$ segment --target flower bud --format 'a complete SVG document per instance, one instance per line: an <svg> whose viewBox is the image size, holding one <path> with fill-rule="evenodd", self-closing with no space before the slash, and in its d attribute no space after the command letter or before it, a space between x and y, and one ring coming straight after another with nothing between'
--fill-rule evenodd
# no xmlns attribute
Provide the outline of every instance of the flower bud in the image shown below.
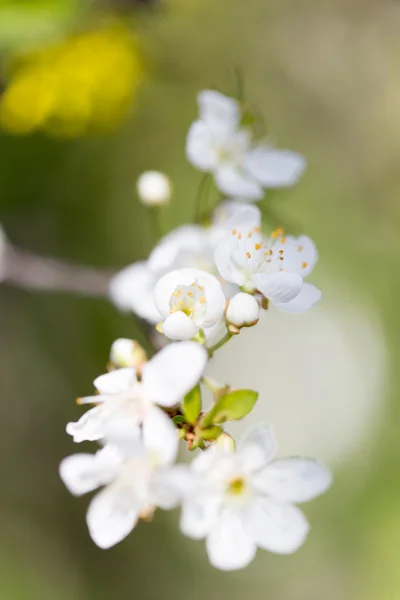
<svg viewBox="0 0 400 600"><path fill-rule="evenodd" d="M147 354L140 344L136 341L124 338L120 338L113 342L110 352L110 360L113 367L118 368L134 367L136 369L140 369L143 363L147 361Z"/></svg>
<svg viewBox="0 0 400 600"><path fill-rule="evenodd" d="M163 173L156 171L146 171L140 175L137 181L137 189L139 197L142 203L147 206L157 206L166 204L170 201L171 195L171 183L168 177Z"/></svg>
<svg viewBox="0 0 400 600"><path fill-rule="evenodd" d="M215 444L223 450L227 452L234 452L235 450L235 441L228 433L224 432L219 435L219 436L216 441Z"/></svg>
<svg viewBox="0 0 400 600"><path fill-rule="evenodd" d="M239 328L242 327L246 327L254 325L258 322L260 309L258 302L254 296L246 293L241 292L232 297L226 310L226 318L228 325L232 325Z"/></svg>

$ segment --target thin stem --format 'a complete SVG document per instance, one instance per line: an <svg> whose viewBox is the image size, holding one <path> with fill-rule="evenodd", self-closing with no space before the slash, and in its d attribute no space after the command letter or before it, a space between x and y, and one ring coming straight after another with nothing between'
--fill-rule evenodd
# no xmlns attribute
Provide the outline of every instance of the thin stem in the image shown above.
<svg viewBox="0 0 400 600"><path fill-rule="evenodd" d="M197 192L195 203L195 222L200 223L202 219L202 207L203 199L205 194L206 186L210 180L210 174L206 173L202 176Z"/></svg>
<svg viewBox="0 0 400 600"><path fill-rule="evenodd" d="M2 261L4 262L2 280L18 287L33 290L57 291L70 292L85 296L107 298L109 293L109 283L113 273L84 266L78 266L67 262L41 257L30 252L7 244Z"/></svg>
<svg viewBox="0 0 400 600"><path fill-rule="evenodd" d="M208 351L210 358L212 357L216 350L217 350L226 344L233 336L233 335L229 330L224 337L218 342L215 345L208 349Z"/></svg>

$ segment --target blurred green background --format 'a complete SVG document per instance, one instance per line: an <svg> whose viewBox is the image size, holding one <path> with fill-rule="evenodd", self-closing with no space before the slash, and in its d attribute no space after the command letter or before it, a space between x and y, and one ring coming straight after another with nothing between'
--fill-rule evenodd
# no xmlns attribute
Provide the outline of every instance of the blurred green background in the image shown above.
<svg viewBox="0 0 400 600"><path fill-rule="evenodd" d="M169 599L330 600L397 600L400 596L399 356L400 182L400 4L387 0L168 0L147 7L144 2L4 1L0 3L3 92L8 89L22 54L65 40L77 31L110 23L110 9L123 8L119 16L136 39L143 72L116 121L110 99L95 95L93 106L101 105L113 126L86 131L37 130L18 136L4 128L0 136L0 220L12 242L38 253L105 268L118 268L147 255L156 241L148 215L135 196L135 179L146 168L169 172L175 186L167 228L192 219L200 175L184 159L184 141L188 126L196 115L195 94L209 85L233 94L235 87L234 68L239 66L244 76L246 97L259 106L278 145L298 150L309 158L309 168L299 185L272 201L275 211L310 235L317 243L321 258L313 280L327 290L323 315L339 315L349 307L362 319L357 326L371 328L370 349L357 346L353 354L376 349L380 365L373 391L373 415L363 437L358 434L351 449L329 465L336 471L333 490L304 509L313 526L308 542L295 556L281 557L260 552L248 570L232 574L218 573L207 564L203 544L185 539L177 532L178 513L158 513L153 524L142 523L125 542L104 553L89 540L84 520L88 498L72 499L57 477L59 460L77 449L64 432L65 423L79 416L74 397L91 393L91 381L103 370L113 339L138 335L133 317L119 314L108 302L58 294L31 293L3 285L0 296L0 421L1 425L0 560L0 597L9 600ZM323 425L340 445L343 429L353 425L353 396L335 397L337 352L333 357L321 329L317 349L324 364L332 365L328 414L332 416L340 403L342 424L330 417ZM310 364L306 381L313 390L322 372ZM292 428L302 410L301 397L286 417ZM280 346L276 328L269 335L266 323L264 345ZM323 426L309 410L310 435ZM370 368L359 374L366 389L370 386ZM351 351L351 341L342 322L339 333ZM24 97L34 100L36 78ZM281 402L279 394L264 399L271 404ZM303 328L302 344L307 348L308 332ZM283 376L291 379L290 362Z"/></svg>

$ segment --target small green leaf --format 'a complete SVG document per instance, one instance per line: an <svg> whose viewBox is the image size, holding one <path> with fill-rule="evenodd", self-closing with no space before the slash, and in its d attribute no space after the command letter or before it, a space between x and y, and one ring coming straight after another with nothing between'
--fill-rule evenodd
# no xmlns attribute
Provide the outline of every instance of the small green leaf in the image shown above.
<svg viewBox="0 0 400 600"><path fill-rule="evenodd" d="M228 420L240 420L252 410L258 398L258 393L252 390L235 390L221 397L216 403L209 413L205 417L202 423L203 428L214 424L222 423Z"/></svg>
<svg viewBox="0 0 400 600"><path fill-rule="evenodd" d="M200 386L198 385L190 391L185 397L182 404L182 409L184 416L189 423L193 425L195 424L198 418L201 411L202 404L201 399L201 393Z"/></svg>
<svg viewBox="0 0 400 600"><path fill-rule="evenodd" d="M183 416L181 415L175 415L172 420L176 425L180 425L186 422Z"/></svg>
<svg viewBox="0 0 400 600"><path fill-rule="evenodd" d="M202 439L207 440L216 440L220 435L222 431L223 431L221 427L217 426L211 426L206 428L198 430L198 434Z"/></svg>

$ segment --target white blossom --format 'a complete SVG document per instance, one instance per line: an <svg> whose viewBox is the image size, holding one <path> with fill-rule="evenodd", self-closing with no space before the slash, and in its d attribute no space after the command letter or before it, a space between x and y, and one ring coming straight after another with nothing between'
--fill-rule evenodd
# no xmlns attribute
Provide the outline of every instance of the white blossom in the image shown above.
<svg viewBox="0 0 400 600"><path fill-rule="evenodd" d="M99 394L80 399L80 404L95 404L95 407L86 412L76 423L68 423L66 430L76 442L100 440L104 438L112 440L130 440L139 437L139 426L145 424L155 413L164 414L160 407L171 407L178 403L199 381L207 363L207 353L202 346L194 342L186 342L171 344L163 349L142 366L140 382L134 368L123 368L100 376L93 383Z"/></svg>
<svg viewBox="0 0 400 600"><path fill-rule="evenodd" d="M123 450L116 446L107 445L95 454L75 454L64 459L60 466L60 476L71 493L78 496L105 486L91 501L87 514L87 524L91 538L101 548L106 549L122 541L135 527L140 517L145 518L151 517L156 507L170 509L178 504L181 494L181 488L185 488L185 468L174 464L178 448L178 440L175 427L166 415L159 411L153 411L143 425L143 437Z"/></svg>
<svg viewBox="0 0 400 600"><path fill-rule="evenodd" d="M256 206L245 206L239 203L231 201L222 203L215 212L214 220L211 226L205 227L198 225L184 225L175 229L161 239L151 253L147 261L142 261L128 266L111 278L109 292L112 301L121 311L131 311L152 324L156 324L160 321L161 316L154 302L154 288L157 282L162 276L171 271L182 268L197 268L220 277L214 261L214 256L216 245L234 226L249 222L254 223L261 223L261 214ZM238 287L219 278L227 298L238 291Z"/></svg>
<svg viewBox="0 0 400 600"><path fill-rule="evenodd" d="M213 173L217 187L230 197L251 200L260 200L264 195L263 188L277 188L291 186L297 181L305 169L306 160L298 153L287 150L277 150L268 145L256 142L250 129L240 124L243 116L240 102L213 90L204 90L198 94L199 119L192 124L188 133L186 150L189 161L203 171Z"/></svg>
<svg viewBox="0 0 400 600"><path fill-rule="evenodd" d="M154 295L155 303L162 317L162 332L171 339L180 340L193 338L199 330L205 330L219 323L225 309L226 302L224 293L219 282L213 275L198 269L180 269L171 272L162 277L155 286Z"/></svg>
<svg viewBox="0 0 400 600"><path fill-rule="evenodd" d="M166 204L170 201L171 195L171 183L168 177L163 173L156 171L146 171L140 175L137 181L137 191L142 204L149 206L156 206Z"/></svg>
<svg viewBox="0 0 400 600"><path fill-rule="evenodd" d="M119 368L133 367L139 369L147 359L147 354L140 344L134 340L123 338L119 338L113 342L110 352L110 360L113 366Z"/></svg>
<svg viewBox="0 0 400 600"><path fill-rule="evenodd" d="M206 548L210 562L214 567L224 570L233 570L243 568L253 560L257 547L279 554L289 554L294 552L305 542L309 529L307 520L295 504L308 501L325 492L331 484L331 474L315 460L300 458L291 458L270 462L275 449L275 443L269 428L259 427L246 437L236 452L225 451L217 445L212 446L192 461L190 470L197 478L197 484L185 498L182 509L181 528L183 533L195 539L206 539Z"/></svg>
<svg viewBox="0 0 400 600"><path fill-rule="evenodd" d="M310 274L318 258L316 247L310 238L306 236L295 237L285 236L282 229L277 230L268 238L264 238L261 234L258 226L250 227L233 228L230 234L218 243L215 254L216 265L222 277L240 286L246 291L250 292L259 291L275 305L282 310L289 312L302 312L309 309L321 299L321 291L313 285L303 282L303 278Z"/></svg>
<svg viewBox="0 0 400 600"><path fill-rule="evenodd" d="M258 302L254 296L250 294L241 292L232 297L229 302L226 312L226 319L228 323L240 328L244 326L251 326L256 324L259 319L260 307Z"/></svg>

